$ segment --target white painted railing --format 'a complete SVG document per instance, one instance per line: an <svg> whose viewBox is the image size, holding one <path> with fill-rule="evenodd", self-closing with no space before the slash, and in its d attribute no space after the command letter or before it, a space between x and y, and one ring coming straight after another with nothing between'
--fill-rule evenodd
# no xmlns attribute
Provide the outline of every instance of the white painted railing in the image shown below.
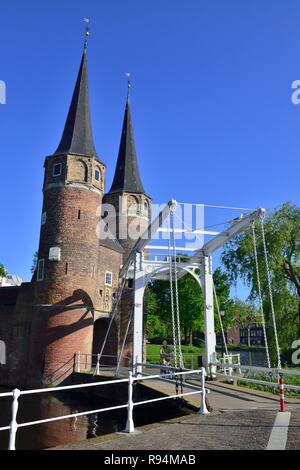
<svg viewBox="0 0 300 470"><path fill-rule="evenodd" d="M251 371L255 373L261 372L267 375L268 374L272 377L277 377L279 381L279 376L300 376L300 371L296 370L282 369L251 366L246 366L239 364L230 364L230 370L238 370L240 375L233 375L232 372L229 375L231 380L237 380L269 386L275 387L279 384L277 382L246 377L242 375L242 371ZM300 386L286 383L284 383L284 388L297 391L300 391ZM222 373L217 371L213 373L218 376L222 376L228 378L228 373ZM210 366L214 366L222 368L223 364L219 362L210 364Z"/></svg>
<svg viewBox="0 0 300 470"><path fill-rule="evenodd" d="M120 361L120 356L118 355L90 354L82 353L79 351L75 353L74 362L74 372L78 373L83 372L90 371L94 369L95 375L99 375L101 369L107 370L109 369L113 369L117 368ZM105 360L106 359L110 360L115 359L116 364L104 364ZM122 355L121 358L129 360L129 356Z"/></svg>
<svg viewBox="0 0 300 470"><path fill-rule="evenodd" d="M10 425L6 426L0 427L0 431L9 431L9 450L15 450L16 437L18 429L39 424L52 422L64 419L73 418L81 416L127 408L127 421L125 431L130 433L134 431L133 410L135 406L152 403L164 400L177 398L195 394L200 394L199 413L204 414L208 413L205 400L206 395L205 384L205 372L203 367L202 369L177 372L166 373L163 377L185 376L195 374L199 374L201 378L201 383L197 390L192 392L184 392L169 396L165 396L148 400L133 402L133 384L136 382L143 382L150 379L160 379L162 375L133 376L130 370L128 378L81 384L29 390L23 390L15 389L10 392L0 393L0 399L4 397L12 397L12 417ZM18 401L20 396L25 395L47 393L93 387L97 387L121 383L128 383L128 399L127 404L97 409L49 418L27 422L17 423Z"/></svg>

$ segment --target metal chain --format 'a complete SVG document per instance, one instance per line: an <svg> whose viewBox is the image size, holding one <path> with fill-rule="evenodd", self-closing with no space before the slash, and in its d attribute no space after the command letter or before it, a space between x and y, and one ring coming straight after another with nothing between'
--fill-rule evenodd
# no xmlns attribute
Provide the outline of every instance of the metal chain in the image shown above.
<svg viewBox="0 0 300 470"><path fill-rule="evenodd" d="M261 287L258 258L257 249L257 245L255 231L255 224L253 221L251 225L252 231L252 235L254 250L255 263L256 269L257 283L258 291L259 303L262 320L263 333L264 337L266 351L267 361L268 368L271 368L271 363L270 359L268 343L266 331L265 317L264 314L263 303Z"/></svg>
<svg viewBox="0 0 300 470"><path fill-rule="evenodd" d="M270 271L269 266L267 249L265 237L264 224L264 220L262 216L260 220L261 224L262 239L263 245L265 262L267 277L269 293L270 300L270 304L272 316L274 331L275 340L277 356L277 363L278 369L281 369L280 349L279 345L275 313L273 301L272 290Z"/></svg>
<svg viewBox="0 0 300 470"><path fill-rule="evenodd" d="M176 249L175 230L174 225L174 221L173 212L170 213L170 218L172 234L173 251L174 263L173 261L174 266L174 270L175 292L176 307L177 325L177 339L178 343L179 361L180 368L184 367L183 357L181 345L180 321L179 299L178 290L177 268Z"/></svg>
<svg viewBox="0 0 300 470"><path fill-rule="evenodd" d="M124 336L120 353L117 363L117 365L115 375L118 376L120 368L121 361L122 359L125 346L126 342L133 316L134 312L133 308L132 310L129 319L129 320L127 324L126 331Z"/></svg>
<svg viewBox="0 0 300 470"><path fill-rule="evenodd" d="M177 341L176 330L175 319L174 302L173 281L173 272L171 255L170 236L168 239L168 250L169 268L169 272L170 294L171 307L172 327L173 338L174 352L174 364L177 369L178 364L177 357Z"/></svg>

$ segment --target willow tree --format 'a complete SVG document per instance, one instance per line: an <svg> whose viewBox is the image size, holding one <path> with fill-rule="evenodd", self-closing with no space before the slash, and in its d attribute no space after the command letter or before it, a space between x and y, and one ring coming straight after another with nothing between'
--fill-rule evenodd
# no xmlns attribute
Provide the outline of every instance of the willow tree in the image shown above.
<svg viewBox="0 0 300 470"><path fill-rule="evenodd" d="M300 338L300 208L290 203L286 203L279 209L275 210L267 216L264 224L266 244L267 248L275 311L281 348L288 350L294 340ZM232 282L236 282L239 277L250 287L249 299L255 301L258 297L258 281L256 272L252 232L251 227L225 245L222 255L222 261ZM264 255L263 242L260 223L256 223L255 230L257 242L258 262L262 291L263 303L269 336L273 339L274 331L271 318L270 300L268 294L268 283Z"/></svg>
<svg viewBox="0 0 300 470"><path fill-rule="evenodd" d="M0 263L0 277L5 277L7 276L7 272L3 264Z"/></svg>

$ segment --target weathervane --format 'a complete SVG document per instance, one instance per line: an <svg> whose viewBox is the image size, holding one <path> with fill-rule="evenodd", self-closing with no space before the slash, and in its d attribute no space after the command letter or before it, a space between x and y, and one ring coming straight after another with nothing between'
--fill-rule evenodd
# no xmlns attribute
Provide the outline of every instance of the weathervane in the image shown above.
<svg viewBox="0 0 300 470"><path fill-rule="evenodd" d="M83 22L86 24L85 31L85 39L84 48L86 51L87 45L87 41L90 34L89 26L90 20L89 18L83 18Z"/></svg>
<svg viewBox="0 0 300 470"><path fill-rule="evenodd" d="M131 86L131 79L130 81L131 74L129 72L125 72L125 74L127 77L127 89L128 87L127 98L129 99L130 90Z"/></svg>

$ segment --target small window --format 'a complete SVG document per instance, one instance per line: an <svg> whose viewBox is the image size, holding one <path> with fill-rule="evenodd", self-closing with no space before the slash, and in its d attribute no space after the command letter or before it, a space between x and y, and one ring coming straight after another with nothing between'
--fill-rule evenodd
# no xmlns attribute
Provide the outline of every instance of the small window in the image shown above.
<svg viewBox="0 0 300 470"><path fill-rule="evenodd" d="M47 213L45 212L42 213L41 221L41 225L45 225L47 216Z"/></svg>
<svg viewBox="0 0 300 470"><path fill-rule="evenodd" d="M37 281L43 281L44 279L44 263L45 263L44 259L40 259L39 261L38 259L37 270Z"/></svg>
<svg viewBox="0 0 300 470"><path fill-rule="evenodd" d="M133 289L134 284L134 280L131 278L129 278L128 281L128 287L129 289Z"/></svg>
<svg viewBox="0 0 300 470"><path fill-rule="evenodd" d="M57 163L53 165L53 176L60 176L62 172L62 165L61 163Z"/></svg>
<svg viewBox="0 0 300 470"><path fill-rule="evenodd" d="M78 220L82 219L81 218L81 210L78 210Z"/></svg>
<svg viewBox="0 0 300 470"><path fill-rule="evenodd" d="M110 272L106 271L105 276L105 285L110 286L112 286L112 279L113 275L112 272Z"/></svg>
<svg viewBox="0 0 300 470"><path fill-rule="evenodd" d="M99 182L100 180L100 173L99 169L95 169L95 180Z"/></svg>
<svg viewBox="0 0 300 470"><path fill-rule="evenodd" d="M144 209L147 210L148 210L148 203L146 200L144 203Z"/></svg>

